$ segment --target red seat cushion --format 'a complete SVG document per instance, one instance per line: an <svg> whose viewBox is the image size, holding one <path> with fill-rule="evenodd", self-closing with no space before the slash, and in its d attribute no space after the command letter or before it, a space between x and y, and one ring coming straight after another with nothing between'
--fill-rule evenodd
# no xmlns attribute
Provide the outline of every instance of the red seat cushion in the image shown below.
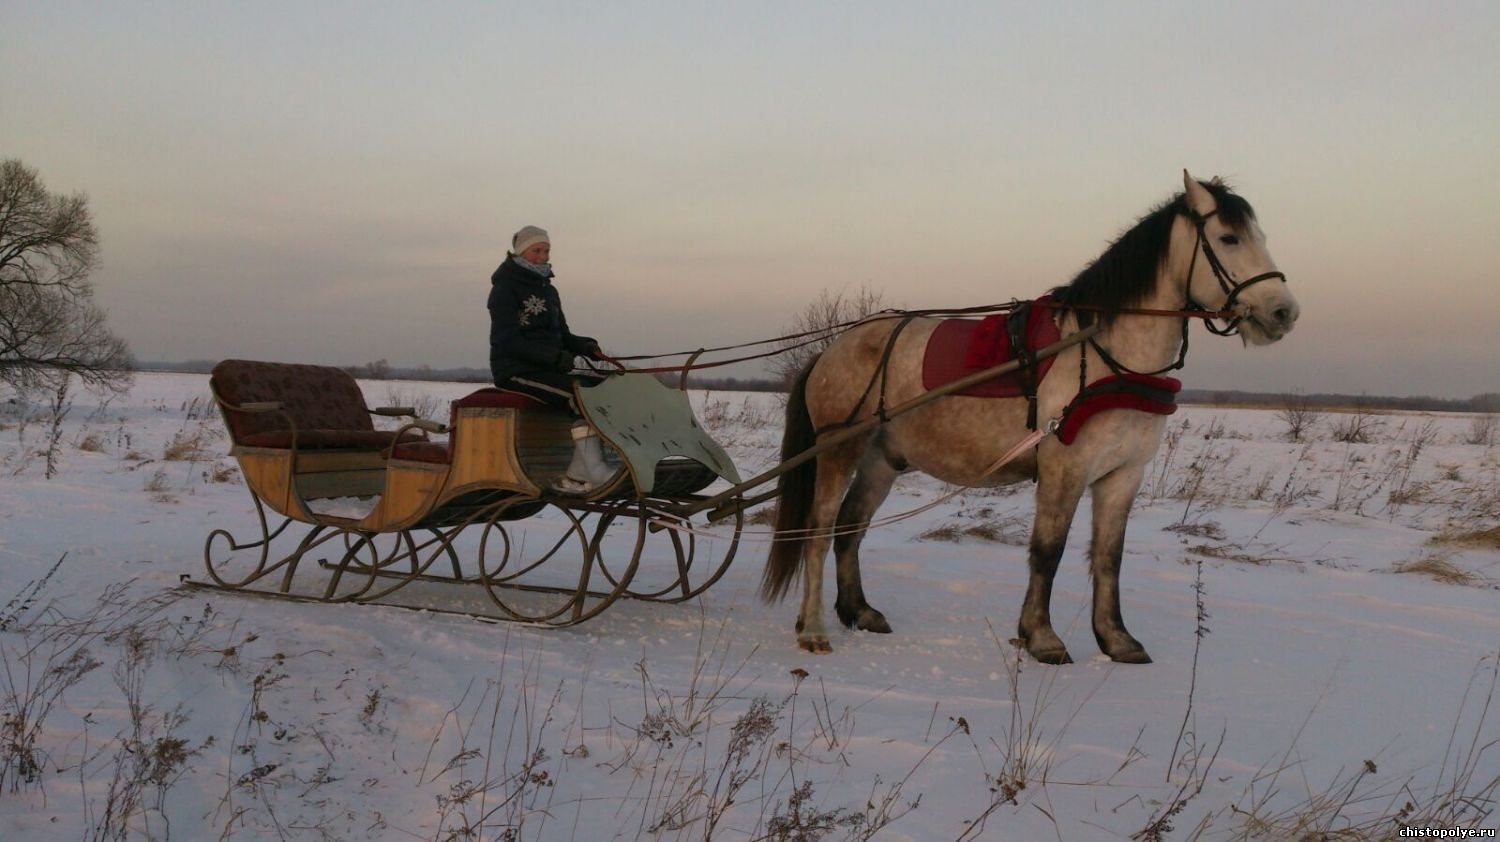
<svg viewBox="0 0 1500 842"><path fill-rule="evenodd" d="M453 402L453 409L481 407L490 408L546 408L546 404L525 394L493 387L488 387L476 391Z"/></svg>
<svg viewBox="0 0 1500 842"><path fill-rule="evenodd" d="M442 442L422 441L398 443L393 450L390 458L438 464L447 464L450 460L450 453L448 445Z"/></svg>
<svg viewBox="0 0 1500 842"><path fill-rule="evenodd" d="M524 394L488 386L452 402L452 417L450 421L450 430L456 430L458 411L464 408L503 408L526 409L546 408L546 404ZM451 460L451 431L449 443L423 441L399 443L393 450L391 458L447 465Z"/></svg>

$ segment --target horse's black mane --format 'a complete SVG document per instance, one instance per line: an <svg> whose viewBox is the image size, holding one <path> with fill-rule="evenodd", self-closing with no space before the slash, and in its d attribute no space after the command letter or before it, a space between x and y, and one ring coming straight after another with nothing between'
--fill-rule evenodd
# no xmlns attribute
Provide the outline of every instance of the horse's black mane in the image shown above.
<svg viewBox="0 0 1500 842"><path fill-rule="evenodd" d="M1053 296L1063 302L1104 308L1107 312L1138 305L1153 289L1160 262L1166 257L1173 223L1177 215L1189 213L1185 193L1180 193L1150 211L1112 243L1101 255L1085 268L1067 285L1053 289ZM1219 220L1234 230L1241 230L1256 217L1250 204L1219 180L1199 182L1215 198Z"/></svg>

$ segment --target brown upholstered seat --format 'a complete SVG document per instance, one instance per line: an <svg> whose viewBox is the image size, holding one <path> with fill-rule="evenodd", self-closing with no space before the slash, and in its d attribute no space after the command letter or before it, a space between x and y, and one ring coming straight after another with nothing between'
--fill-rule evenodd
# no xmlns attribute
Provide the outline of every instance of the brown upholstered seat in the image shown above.
<svg viewBox="0 0 1500 842"><path fill-rule="evenodd" d="M376 430L358 384L349 373L336 367L226 359L213 368L210 385L224 405L224 416L234 444L243 446L285 448L293 447L292 423L296 429L295 445L300 450L352 449L357 450L382 450L391 446L396 433ZM250 411L235 408L272 401L280 406L274 411ZM422 436L412 430L402 435L402 441L420 441Z"/></svg>

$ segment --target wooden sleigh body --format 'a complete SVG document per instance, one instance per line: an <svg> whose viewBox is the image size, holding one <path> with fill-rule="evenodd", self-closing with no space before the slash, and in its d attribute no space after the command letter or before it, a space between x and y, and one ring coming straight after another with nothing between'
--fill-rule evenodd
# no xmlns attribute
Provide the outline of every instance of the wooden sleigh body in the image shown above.
<svg viewBox="0 0 1500 842"><path fill-rule="evenodd" d="M720 478L739 482L731 460L698 425L683 394L646 375L619 375L578 394L580 405L605 442L615 477L584 497L551 491L572 456L571 417L515 393L484 388L453 402L446 422L414 418L409 408L368 408L353 376L332 367L230 360L217 365L210 380L259 519L260 536L243 543L222 528L211 532L204 548L208 582L190 584L282 598L331 602L370 602L564 626L593 617L621 597L676 602L696 596L724 574L738 547L743 517L735 517L732 535L701 549L687 522L704 489ZM372 415L408 418L397 430L376 430ZM648 567L661 568L639 579L650 538ZM358 511L328 503L365 503Z"/></svg>

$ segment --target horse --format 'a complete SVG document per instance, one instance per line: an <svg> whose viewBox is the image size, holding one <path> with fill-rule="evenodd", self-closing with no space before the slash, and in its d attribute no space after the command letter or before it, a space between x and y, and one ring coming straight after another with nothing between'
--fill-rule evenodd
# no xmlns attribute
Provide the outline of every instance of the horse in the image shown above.
<svg viewBox="0 0 1500 842"><path fill-rule="evenodd" d="M787 401L783 460L814 447L820 436L873 416L886 419L868 432L828 449L778 478L777 529L760 585L765 602L782 600L800 568L805 575L797 628L799 648L815 653L832 652L823 616L823 564L831 542L836 553L837 615L845 626L882 634L892 631L886 617L866 601L859 564L859 547L871 518L900 474L916 470L957 486L986 488L1035 479L1036 510L1028 549L1029 579L1017 626L1019 642L1041 664L1066 664L1073 659L1050 622L1051 589L1075 512L1086 489L1091 492L1093 515L1089 559L1092 584L1092 626L1099 649L1116 663L1150 663L1146 648L1125 629L1120 606L1119 579L1127 518L1167 423L1165 416L1124 408L1108 409L1090 418L1068 446L1052 435L997 470L993 462L1028 436L1028 416L1056 419L1080 392L1088 373L1159 374L1182 366L1186 356L1188 316L1196 309L1229 320L1212 332L1240 335L1245 346L1275 343L1291 331L1301 311L1266 247L1266 239L1250 204L1218 179L1199 181L1183 171L1184 189L1148 212L1066 285L1052 291L1059 304L1052 317L1064 338L1097 321L1098 333L1055 357L1050 371L1035 385L1035 410L1025 398L943 396L910 413L886 418L883 409L924 393L921 360L938 318L867 318L840 335L802 370ZM880 378L880 393L868 387Z"/></svg>

